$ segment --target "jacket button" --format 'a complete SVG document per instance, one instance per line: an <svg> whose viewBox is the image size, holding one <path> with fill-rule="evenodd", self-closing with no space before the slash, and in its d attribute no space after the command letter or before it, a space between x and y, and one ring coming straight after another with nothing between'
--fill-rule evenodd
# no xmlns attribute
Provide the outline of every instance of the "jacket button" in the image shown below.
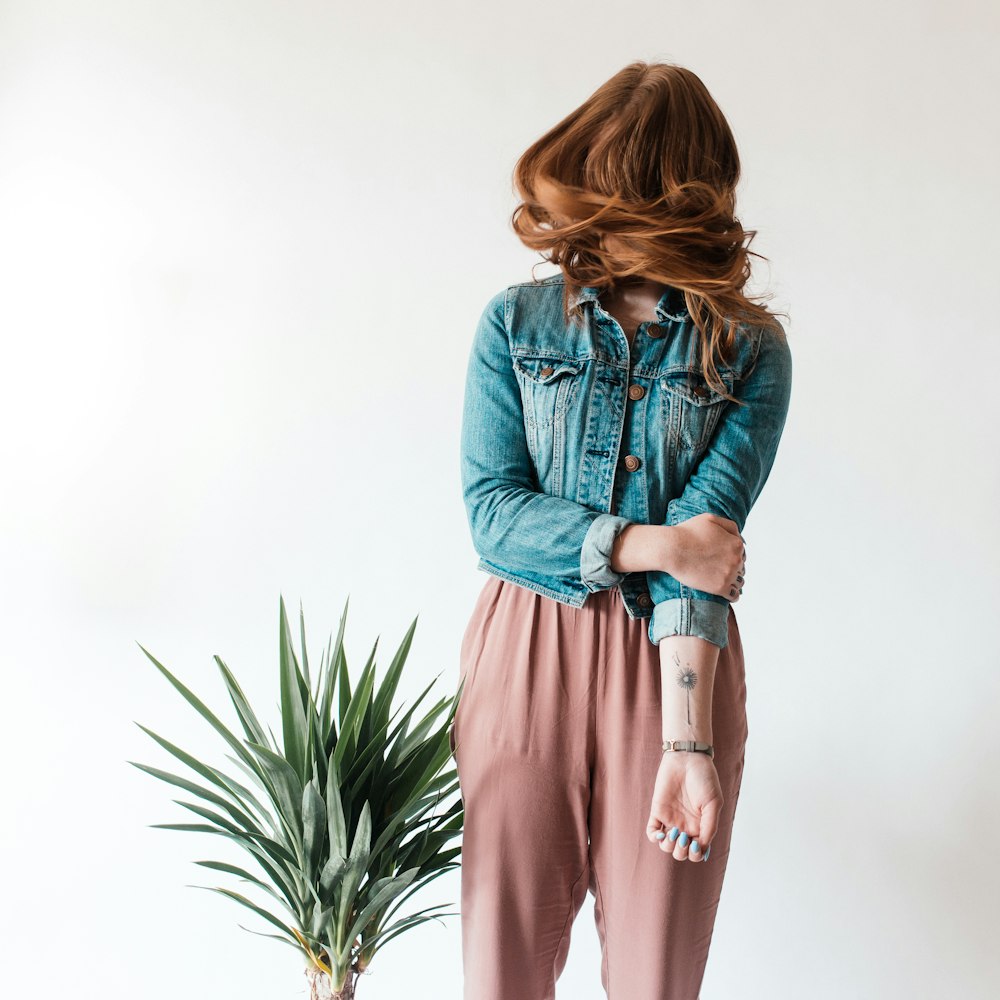
<svg viewBox="0 0 1000 1000"><path fill-rule="evenodd" d="M638 605L643 608L649 608L654 604L649 593L644 592L638 595L637 600Z"/></svg>
<svg viewBox="0 0 1000 1000"><path fill-rule="evenodd" d="M645 390L643 386L638 384L631 384L628 389L628 395L633 400L639 400L644 396Z"/></svg>
<svg viewBox="0 0 1000 1000"><path fill-rule="evenodd" d="M554 369L547 366L540 369L540 376L547 377L553 373Z"/></svg>
<svg viewBox="0 0 1000 1000"><path fill-rule="evenodd" d="M696 385L693 389L694 394L700 398L705 397L708 393L707 387L700 385Z"/></svg>
<svg viewBox="0 0 1000 1000"><path fill-rule="evenodd" d="M645 329L648 336L655 339L663 336L664 331L661 325L655 324L651 324Z"/></svg>
<svg viewBox="0 0 1000 1000"><path fill-rule="evenodd" d="M627 455L624 460L625 467L628 471L633 472L639 468L641 464L641 460L635 455Z"/></svg>

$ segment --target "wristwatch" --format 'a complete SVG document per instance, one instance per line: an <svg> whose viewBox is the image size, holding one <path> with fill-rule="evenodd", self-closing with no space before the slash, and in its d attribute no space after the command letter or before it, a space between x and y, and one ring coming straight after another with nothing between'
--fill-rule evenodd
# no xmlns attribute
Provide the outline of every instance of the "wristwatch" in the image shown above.
<svg viewBox="0 0 1000 1000"><path fill-rule="evenodd" d="M663 742L662 747L663 751L693 751L707 753L710 758L714 759L714 746L710 744L702 742L687 740L668 740Z"/></svg>

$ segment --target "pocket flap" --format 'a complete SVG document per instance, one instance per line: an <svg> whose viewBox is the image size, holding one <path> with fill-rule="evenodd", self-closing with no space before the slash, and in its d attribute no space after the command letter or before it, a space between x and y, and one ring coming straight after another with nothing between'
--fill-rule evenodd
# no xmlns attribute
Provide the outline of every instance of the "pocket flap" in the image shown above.
<svg viewBox="0 0 1000 1000"><path fill-rule="evenodd" d="M546 384L566 375L574 375L579 373L583 366L583 361L541 357L513 357L514 369L535 383Z"/></svg>
<svg viewBox="0 0 1000 1000"><path fill-rule="evenodd" d="M700 371L680 370L669 373L660 379L662 388L681 397L695 406L710 406L726 401L726 397L709 385ZM731 394L734 380L732 374L726 371L720 371L720 376L727 390Z"/></svg>

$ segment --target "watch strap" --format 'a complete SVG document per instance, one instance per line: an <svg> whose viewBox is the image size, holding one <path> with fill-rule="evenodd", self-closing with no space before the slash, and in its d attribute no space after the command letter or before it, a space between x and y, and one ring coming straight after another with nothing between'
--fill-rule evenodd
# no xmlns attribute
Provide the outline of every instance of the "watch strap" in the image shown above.
<svg viewBox="0 0 1000 1000"><path fill-rule="evenodd" d="M710 744L698 741L686 740L665 740L662 745L663 751L690 751L707 753L710 758L714 759L714 746Z"/></svg>

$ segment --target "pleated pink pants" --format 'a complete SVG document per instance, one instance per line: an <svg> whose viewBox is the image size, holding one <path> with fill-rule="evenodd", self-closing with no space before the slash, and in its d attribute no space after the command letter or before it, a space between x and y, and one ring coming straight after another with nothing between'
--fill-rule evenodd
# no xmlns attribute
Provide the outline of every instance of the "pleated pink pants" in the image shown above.
<svg viewBox="0 0 1000 1000"><path fill-rule="evenodd" d="M482 589L461 642L460 677L465 679L451 735L465 813L461 861L461 910L465 1000L551 1000L568 955L572 924L590 890L602 952L601 981L609 1000L698 1000L726 868L747 738L744 661L734 607L730 610L728 644L720 653L713 693L713 736L725 805L708 862L675 861L645 837L655 775L661 758L661 679L658 649L648 641L645 619L629 619L617 588L591 594L582 608L573 608L492 575Z"/></svg>

